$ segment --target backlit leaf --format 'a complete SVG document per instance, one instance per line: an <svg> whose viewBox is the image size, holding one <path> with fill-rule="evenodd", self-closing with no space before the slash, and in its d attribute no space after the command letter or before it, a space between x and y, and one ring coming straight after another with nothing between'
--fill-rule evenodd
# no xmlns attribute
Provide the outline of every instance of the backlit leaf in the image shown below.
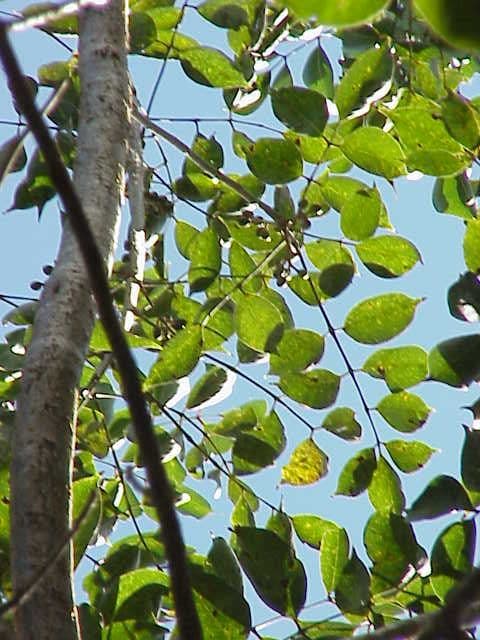
<svg viewBox="0 0 480 640"><path fill-rule="evenodd" d="M338 481L336 492L337 495L356 496L362 493L368 487L370 483L377 464L375 453L373 448L366 448L359 452L346 463L341 472Z"/></svg>
<svg viewBox="0 0 480 640"><path fill-rule="evenodd" d="M365 566L356 553L354 548L352 554L344 566L335 588L335 602L339 609L344 613L362 615L366 613L370 599L370 576Z"/></svg>
<svg viewBox="0 0 480 640"><path fill-rule="evenodd" d="M313 440L307 439L298 445L292 453L288 462L282 469L282 483L294 485L305 485L314 483L327 474L328 470L328 458L324 452L319 448Z"/></svg>
<svg viewBox="0 0 480 640"><path fill-rule="evenodd" d="M421 260L421 256L415 246L409 241L401 237L384 235L373 238L369 238L360 243L356 246L356 250L359 257L368 270L380 277L387 278L398 277L411 270L416 263Z"/></svg>
<svg viewBox="0 0 480 640"><path fill-rule="evenodd" d="M474 273L480 271L480 221L476 220L473 220L468 222L464 238L463 246L465 262L468 269Z"/></svg>
<svg viewBox="0 0 480 640"><path fill-rule="evenodd" d="M355 440L360 438L362 431L361 427L355 418L355 412L351 409L347 407L337 407L327 414L322 424L322 427L337 436L345 440Z"/></svg>
<svg viewBox="0 0 480 640"><path fill-rule="evenodd" d="M298 372L287 373L281 377L278 383L279 388L289 397L298 402L307 406L318 409L326 408L334 403L337 396L340 384L340 377L328 370L320 369L314 369L304 373Z"/></svg>
<svg viewBox="0 0 480 640"><path fill-rule="evenodd" d="M476 25L478 6L475 0L465 0L459 5L453 5L447 0L415 0L415 6L435 32L448 42L463 49L472 50L480 49L480 37Z"/></svg>
<svg viewBox="0 0 480 640"><path fill-rule="evenodd" d="M190 264L188 276L191 292L202 291L208 287L218 275L221 265L221 249L218 237L213 229L207 228L195 236L188 248Z"/></svg>
<svg viewBox="0 0 480 640"><path fill-rule="evenodd" d="M232 452L232 460L235 473L239 475L254 473L268 466L272 465L285 448L286 440L283 426L277 414L273 412L268 415L260 419L252 429L243 431L238 435L235 441Z"/></svg>
<svg viewBox="0 0 480 640"><path fill-rule="evenodd" d="M376 344L391 339L400 333L409 325L413 318L417 306L422 300L417 298L411 298L402 293L391 293L377 296L358 303L349 313L346 318L344 328L345 332L356 341L367 344Z"/></svg>
<svg viewBox="0 0 480 640"><path fill-rule="evenodd" d="M469 511L473 509L471 502L465 490L459 482L451 476L445 475L439 475L432 480L414 502L408 511L408 517L410 521L416 521L426 519L433 519L446 514L456 511L465 510Z"/></svg>
<svg viewBox="0 0 480 640"><path fill-rule="evenodd" d="M427 376L428 371L427 362L427 353L421 348L417 346L405 346L401 347L380 349L372 354L365 362L362 367L363 371L376 378L383 378L387 384L391 391L398 391L415 385L424 380Z"/></svg>
<svg viewBox="0 0 480 640"><path fill-rule="evenodd" d="M227 372L222 367L212 366L195 384L187 398L186 407L190 409L202 404L220 392L222 388L227 380Z"/></svg>
<svg viewBox="0 0 480 640"><path fill-rule="evenodd" d="M459 387L470 384L480 376L480 334L473 334L456 337L446 340L438 344L430 351L428 359L430 377L434 380L453 386Z"/></svg>
<svg viewBox="0 0 480 640"><path fill-rule="evenodd" d="M388 512L401 513L405 506L405 497L402 491L400 479L396 473L385 458L381 456L378 461L370 483L368 489L368 493L370 501L375 510Z"/></svg>
<svg viewBox="0 0 480 640"><path fill-rule="evenodd" d="M302 174L303 168L303 162L300 152L295 144L291 140L272 138L259 138L247 152L247 163L253 174L262 181L268 184L284 184L296 179Z"/></svg>
<svg viewBox="0 0 480 640"><path fill-rule="evenodd" d="M157 360L152 367L146 381L146 388L150 390L159 384L180 378L189 374L196 365L199 359L202 347L201 330L200 326L194 325L183 329L170 339L162 351L161 351Z"/></svg>
<svg viewBox="0 0 480 640"><path fill-rule="evenodd" d="M294 131L312 136L320 136L324 130L328 117L328 110L325 98L315 90L302 87L284 87L273 91L271 96L272 102L272 108L276 117L288 127Z"/></svg>
<svg viewBox="0 0 480 640"><path fill-rule="evenodd" d="M321 544L324 533L329 529L333 529L337 527L335 523L331 521L323 519L318 516L307 514L299 514L292 517L293 524L296 534L302 542L308 544L311 548L320 549Z"/></svg>
<svg viewBox="0 0 480 640"><path fill-rule="evenodd" d="M341 217L340 221L342 232L349 238L353 240L363 240L371 236L376 230L379 223L382 204L378 191L375 189L367 189L358 191L351 196L341 209Z"/></svg>
<svg viewBox="0 0 480 640"><path fill-rule="evenodd" d="M282 375L288 372L297 372L305 369L312 364L316 363L321 359L324 349L324 338L319 334L307 329L289 329L284 332L279 344L277 344L276 351L270 355L270 374Z"/></svg>
<svg viewBox="0 0 480 640"><path fill-rule="evenodd" d="M398 142L391 135L376 127L363 126L357 129L346 137L341 148L344 154L353 162L362 169L390 180L406 173L405 156Z"/></svg>
<svg viewBox="0 0 480 640"><path fill-rule="evenodd" d="M185 50L180 53L180 58L183 69L187 76L197 83L211 87L218 87L226 89L242 87L246 85L245 79L242 73L234 66L232 61L220 51L216 49L208 47L193 47Z"/></svg>
<svg viewBox="0 0 480 640"><path fill-rule="evenodd" d="M427 463L430 458L437 450L422 442L418 441L392 440L385 443L385 446L392 460L398 469L405 473L410 473L419 470Z"/></svg>
<svg viewBox="0 0 480 640"><path fill-rule="evenodd" d="M305 64L302 75L305 85L309 88L319 92L327 98L333 99L334 89L333 70L328 57L321 46L317 44L310 54Z"/></svg>
<svg viewBox="0 0 480 640"><path fill-rule="evenodd" d="M333 0L324 0L320 3L316 0L288 0L285 4L291 8L300 17L309 18L315 16L320 24L332 26L343 27L370 21L384 9L388 3L384 0L342 0L341 4Z"/></svg>
<svg viewBox="0 0 480 640"><path fill-rule="evenodd" d="M266 352L274 350L282 336L284 327L282 316L276 306L264 298L256 295L243 295L235 305L234 319L238 336L246 345L255 350L261 352Z"/></svg>
<svg viewBox="0 0 480 640"><path fill-rule="evenodd" d="M431 556L431 572L430 581L437 596L444 602L448 592L472 571L475 551L476 535L475 520L465 520L448 526L438 537L433 546Z"/></svg>
<svg viewBox="0 0 480 640"><path fill-rule="evenodd" d="M377 409L384 419L395 429L402 432L412 432L423 426L430 414L431 410L419 396L405 391L399 391L386 396L378 403Z"/></svg>
<svg viewBox="0 0 480 640"><path fill-rule="evenodd" d="M322 576L326 591L330 593L335 589L338 583L349 556L349 542L347 533L344 528L337 527L333 528L329 528L324 532L320 552L320 561Z"/></svg>

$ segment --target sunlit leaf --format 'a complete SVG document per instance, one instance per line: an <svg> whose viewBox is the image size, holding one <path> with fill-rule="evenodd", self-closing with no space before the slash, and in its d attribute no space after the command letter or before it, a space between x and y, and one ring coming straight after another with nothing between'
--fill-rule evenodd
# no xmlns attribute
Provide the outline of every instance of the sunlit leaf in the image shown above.
<svg viewBox="0 0 480 640"><path fill-rule="evenodd" d="M433 204L436 210L441 213L446 213L470 220L475 216L475 198L471 183L464 173L448 178L438 178L435 183L432 195Z"/></svg>
<svg viewBox="0 0 480 640"><path fill-rule="evenodd" d="M188 246L188 250L190 262L188 276L191 292L201 291L207 288L217 276L220 270L221 264L221 249L218 237L213 229L207 228L197 235Z"/></svg>
<svg viewBox="0 0 480 640"><path fill-rule="evenodd" d="M197 83L211 87L219 87L224 89L242 87L246 85L245 79L242 73L236 68L231 60L220 51L216 49L207 47L193 47L181 51L180 56L182 67L187 76Z"/></svg>
<svg viewBox="0 0 480 640"><path fill-rule="evenodd" d="M166 345L159 355L158 359L152 367L146 381L146 388L151 389L160 384L172 380L177 379L189 374L197 364L202 348L201 328L197 325L187 327L177 333Z"/></svg>
<svg viewBox="0 0 480 640"><path fill-rule="evenodd" d="M330 593L336 588L349 557L349 541L347 533L344 528L336 527L327 529L323 534L320 552L320 561L322 577L326 591Z"/></svg>
<svg viewBox="0 0 480 640"><path fill-rule="evenodd" d="M324 347L324 338L319 334L307 329L289 329L284 332L281 340L277 345L275 352L270 354L270 373L279 375L283 375L287 372L296 372L304 370L309 366L318 362L322 358Z"/></svg>
<svg viewBox="0 0 480 640"><path fill-rule="evenodd" d="M468 222L464 238L463 246L465 262L468 269L474 273L480 271L480 221L476 220L473 220Z"/></svg>
<svg viewBox="0 0 480 640"><path fill-rule="evenodd" d="M410 241L398 236L389 236L385 235L367 239L357 245L356 250L360 259L363 263L371 272L380 277L387 278L391 278L398 277L410 271L417 262L421 260L421 256L416 248Z"/></svg>
<svg viewBox="0 0 480 640"><path fill-rule="evenodd" d="M325 408L333 404L337 396L340 384L340 377L329 370L318 369L314 369L303 373L288 373L281 377L278 386L285 394L295 401L313 408L320 409Z"/></svg>
<svg viewBox="0 0 480 640"><path fill-rule="evenodd" d="M412 321L417 306L422 300L418 298L412 298L402 293L393 293L376 296L358 303L347 315L344 326L345 332L356 341L367 344L376 344L390 339L402 332Z"/></svg>
<svg viewBox="0 0 480 640"><path fill-rule="evenodd" d="M386 396L377 404L377 409L384 419L395 429L402 432L412 432L422 427L430 415L431 409L419 396L405 391L399 391Z"/></svg>
<svg viewBox="0 0 480 640"><path fill-rule="evenodd" d="M370 501L375 510L387 512L402 513L405 506L405 497L402 491L400 479L396 473L385 458L381 456L378 460L370 483L368 487L368 493Z"/></svg>
<svg viewBox="0 0 480 640"><path fill-rule="evenodd" d="M308 18L315 16L320 24L341 27L343 27L370 21L376 17L389 3L384 0L343 0L341 4L332 0L323 0L321 4L314 0L289 0L284 3L291 8L300 17Z"/></svg>
<svg viewBox="0 0 480 640"><path fill-rule="evenodd" d="M283 335L284 324L281 314L274 304L262 297L255 295L243 295L236 304L234 315L234 321L239 338L248 346L257 351L262 352L273 351Z"/></svg>
<svg viewBox="0 0 480 640"><path fill-rule="evenodd" d="M363 371L376 378L383 378L387 384L391 391L398 391L415 385L424 380L427 376L428 371L427 362L427 353L421 348L417 346L405 346L403 347L380 349L372 354L365 362L362 367Z"/></svg>
<svg viewBox="0 0 480 640"><path fill-rule="evenodd" d="M318 516L307 514L301 514L293 516L292 520L295 531L301 541L316 549L320 549L324 533L329 529L336 528L337 526L334 522L321 518Z"/></svg>
<svg viewBox="0 0 480 640"><path fill-rule="evenodd" d="M410 473L419 470L427 463L430 458L437 450L424 443L419 441L392 440L385 443L385 446L392 460L399 470L405 473Z"/></svg>
<svg viewBox="0 0 480 640"><path fill-rule="evenodd" d="M379 223L382 207L382 203L377 189L367 189L358 191L352 195L343 206L341 210L341 217L340 221L342 232L349 238L353 240L363 240L371 236L376 230Z"/></svg>
<svg viewBox="0 0 480 640"><path fill-rule="evenodd" d="M328 473L328 457L316 444L313 440L307 439L300 443L293 451L288 462L282 469L282 483L294 485L308 485L316 482Z"/></svg>
<svg viewBox="0 0 480 640"><path fill-rule="evenodd" d="M366 126L357 129L346 137L341 148L343 152L351 161L364 170L391 180L406 173L405 156L398 142L391 136L379 128Z"/></svg>
<svg viewBox="0 0 480 640"><path fill-rule="evenodd" d="M259 138L247 152L247 164L254 175L262 181L268 184L284 184L296 179L302 174L303 168L303 164L301 155L296 145L289 140L277 138Z"/></svg>

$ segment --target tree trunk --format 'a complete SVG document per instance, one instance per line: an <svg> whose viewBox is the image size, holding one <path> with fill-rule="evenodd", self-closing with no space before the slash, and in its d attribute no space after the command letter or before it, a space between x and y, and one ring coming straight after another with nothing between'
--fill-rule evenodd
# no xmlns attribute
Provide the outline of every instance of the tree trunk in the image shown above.
<svg viewBox="0 0 480 640"><path fill-rule="evenodd" d="M28 348L18 406L11 472L12 525L12 573L14 589L18 592L28 587L49 556L68 535L71 516L71 478L74 443L75 390L82 368L94 320L94 308L84 264L66 217L56 266L44 289L35 321L32 341ZM123 191L128 127L128 80L126 58L126 10L123 0L112 0L106 7L84 9L80 17L79 69L81 88L77 157L75 166L74 181L100 250L107 261L111 261L119 222L120 206ZM73 598L71 544L64 552L17 611L15 620L18 640L75 640L79 637Z"/></svg>

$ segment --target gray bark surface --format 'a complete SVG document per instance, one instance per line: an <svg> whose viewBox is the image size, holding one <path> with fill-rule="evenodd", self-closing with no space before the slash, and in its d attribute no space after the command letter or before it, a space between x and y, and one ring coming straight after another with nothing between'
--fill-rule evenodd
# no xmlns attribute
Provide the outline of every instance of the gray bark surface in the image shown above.
<svg viewBox="0 0 480 640"><path fill-rule="evenodd" d="M94 320L94 308L85 267L66 216L55 269L44 288L35 320L32 341L28 348L18 405L11 472L12 526L12 575L15 592L25 589L55 549L67 535L71 517L71 481L74 428L75 389L81 372ZM103 9L84 9L80 17L79 71L82 91L74 183L105 261L111 261L119 220L121 199L123 194L128 112L128 81L126 61L126 14L123 0L113 0ZM71 577L72 557L70 545L18 610L15 617L18 640L75 640L79 637L75 612Z"/></svg>

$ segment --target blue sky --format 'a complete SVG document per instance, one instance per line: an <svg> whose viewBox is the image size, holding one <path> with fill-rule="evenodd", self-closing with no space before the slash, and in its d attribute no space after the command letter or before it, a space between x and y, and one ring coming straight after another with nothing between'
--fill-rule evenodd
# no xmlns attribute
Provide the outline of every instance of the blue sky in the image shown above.
<svg viewBox="0 0 480 640"><path fill-rule="evenodd" d="M474 331L475 327L454 320L449 314L446 302L446 288L465 270L462 251L463 222L457 218L437 213L431 204L432 178L412 181L403 178L396 181L394 189L381 179L377 182L397 232L415 243L424 261L398 281L376 279L361 268L354 285L328 304L327 310L335 326L341 326L346 313L357 301L381 292L402 291L414 297L425 297L410 328L386 346L418 344L428 349L441 340L461 333ZM33 295L28 283L42 278L42 266L53 262L59 239L60 228L57 204L48 204L39 223L34 211L7 211L19 175L8 177L0 193L0 294ZM278 487L278 465L251 478L251 485L276 505L282 500L288 514L310 512L331 519L346 527L359 552L362 529L371 510L366 496L353 499L332 496L342 464L358 451L360 445L340 442L328 433L319 433L315 440L330 455L331 473L317 484L307 488ZM469 421L469 414L460 408L477 400L478 388L464 392L433 383L423 383L414 390L437 411L414 437L442 450L424 469L410 477L402 476L408 505L435 474L448 473L459 476L459 451L463 436L461 423ZM151 115L166 117L225 118L227 114L220 91L196 85L186 78L176 62L168 63ZM34 75L39 64L65 58L67 52L52 39L37 32L17 33L13 40L25 71ZM225 528L230 514L230 503L223 498L213 503L214 513L201 521L183 519L186 538L202 552L207 551L211 535L229 536ZM136 57L130 60L131 70L141 102L146 105L161 61ZM189 10L182 31L195 37L201 42L227 51L223 34ZM288 291L281 289L294 313L297 326L325 332L319 312L298 303ZM231 172L245 167L230 151L230 131L226 123L201 123L201 133L214 134L226 148L226 169ZM350 381L344 381L340 403L358 409L358 418L364 427L362 446L371 446L373 439ZM317 600L323 595L315 554L311 550L305 553L299 548L300 555L319 582L313 584L306 602ZM420 542L429 548L434 535L449 521L447 517L440 521L417 525L415 529ZM388 391L383 384L362 375L360 380L371 407ZM341 334L341 339L354 366L360 367L370 351ZM279 411L292 443L308 436L308 431L284 412ZM332 342L328 340L323 366L339 373L345 371ZM1 75L0 120L15 120L4 79ZM163 124L188 144L195 134L195 127L187 122ZM176 210L176 216L198 226L205 225L202 216L181 202ZM281 129L267 101L249 120L266 123ZM232 402L238 404L259 395L256 390L241 381ZM330 214L315 228L338 237L338 219ZM171 275L179 275L187 266L171 248L168 253ZM288 61L298 83L305 55L303 51ZM399 435L377 416L382 441L395 438ZM177 176L182 159L165 144L164 148L172 158L171 170ZM338 44L326 37L323 44L331 56L338 57ZM0 123L0 140L14 135L15 126ZM270 618L270 611L259 604L255 610L255 621ZM277 625L264 632L278 637L290 627ZM242 127L252 137L264 135L260 129ZM18 8L18 2L2 2L1 9ZM261 527L269 514L264 510L257 521ZM333 610L329 608L312 612L315 618ZM209 417L218 414L221 406L206 410ZM167 245L172 239L172 227L166 229ZM371 178L358 170L357 175L371 184ZM314 411L308 411L304 414L320 423ZM149 161L158 163L159 157L150 151ZM479 92L478 80L468 93ZM288 451L279 459L282 465L288 458ZM207 490L212 498L214 487L210 482ZM256 368L256 375L267 373L265 369ZM198 483L190 484L199 491L204 491ZM3 315L9 309L3 304L0 311Z"/></svg>

